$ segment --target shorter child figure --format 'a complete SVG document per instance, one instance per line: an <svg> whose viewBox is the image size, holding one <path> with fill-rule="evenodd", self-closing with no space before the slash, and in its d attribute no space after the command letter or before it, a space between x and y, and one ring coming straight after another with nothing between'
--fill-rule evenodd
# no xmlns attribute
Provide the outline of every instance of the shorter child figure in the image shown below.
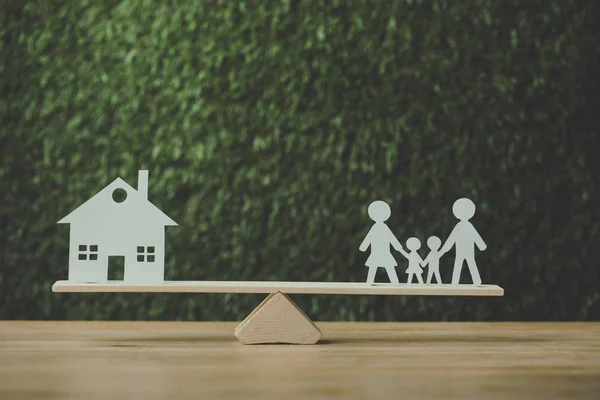
<svg viewBox="0 0 600 400"><path fill-rule="evenodd" d="M427 241L427 245L430 250L430 252L421 265L424 267L428 265L428 274L426 283L429 284L431 283L434 273L438 284L442 283L439 270L439 261L441 254L439 251L441 244L441 240L435 236L430 236Z"/></svg>
<svg viewBox="0 0 600 400"><path fill-rule="evenodd" d="M417 251L421 246L420 240L415 237L411 237L406 241L406 246L410 251L409 253L405 252L402 248L398 250L409 260L409 265L406 271L408 275L407 283L412 283L413 275L415 275L419 283L423 284L422 276L421 275L423 271L421 267L423 261Z"/></svg>

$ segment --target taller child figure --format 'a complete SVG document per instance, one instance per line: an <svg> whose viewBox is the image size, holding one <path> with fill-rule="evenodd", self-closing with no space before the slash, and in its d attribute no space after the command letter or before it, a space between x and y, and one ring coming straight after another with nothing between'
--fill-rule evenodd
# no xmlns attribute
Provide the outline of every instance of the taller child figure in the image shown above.
<svg viewBox="0 0 600 400"><path fill-rule="evenodd" d="M370 230L358 249L364 252L371 245L371 253L365 264L369 269L366 283L371 285L374 283L376 272L379 267L384 267L392 284L399 284L399 280L395 270L397 263L390 251L390 244L395 250L399 251L402 247L400 243L385 222L390 217L391 213L389 205L382 201L378 200L370 204L368 208L368 215L375 223Z"/></svg>
<svg viewBox="0 0 600 400"><path fill-rule="evenodd" d="M459 198L453 205L453 215L460 220L451 233L440 251L441 254L448 252L452 246L456 245L455 254L455 260L452 278L452 284L454 285L459 283L462 268L465 261L471 274L474 285L481 285L482 281L479 274L475 260L475 245L482 251L486 250L487 246L475 228L469 221L475 215L475 205L470 199L464 198Z"/></svg>

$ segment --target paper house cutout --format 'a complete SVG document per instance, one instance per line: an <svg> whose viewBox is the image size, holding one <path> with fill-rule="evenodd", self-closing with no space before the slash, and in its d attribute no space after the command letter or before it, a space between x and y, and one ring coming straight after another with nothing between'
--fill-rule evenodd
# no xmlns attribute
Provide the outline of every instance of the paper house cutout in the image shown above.
<svg viewBox="0 0 600 400"><path fill-rule="evenodd" d="M132 283L159 283L164 281L165 247L165 226L178 226L176 223L148 200L148 171L140 170L138 174L138 190L133 188L120 178L116 179L102 190L58 222L62 224L70 224L69 263L68 281L77 282L107 282L108 276L109 256L124 256L124 281Z"/></svg>

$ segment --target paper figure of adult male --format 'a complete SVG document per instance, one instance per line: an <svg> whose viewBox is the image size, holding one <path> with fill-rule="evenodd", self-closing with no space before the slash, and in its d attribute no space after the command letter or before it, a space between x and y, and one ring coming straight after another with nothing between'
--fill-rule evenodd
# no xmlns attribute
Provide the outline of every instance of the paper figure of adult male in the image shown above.
<svg viewBox="0 0 600 400"><path fill-rule="evenodd" d="M474 203L469 199L465 198L460 198L453 203L453 215L460 220L451 233L440 251L441 255L447 252L455 245L455 261L451 284L455 285L459 283L462 268L465 260L472 277L473 284L477 285L481 285L482 281L475 260L475 246L482 251L486 250L487 246L477 231L469 220L474 216L476 207Z"/></svg>

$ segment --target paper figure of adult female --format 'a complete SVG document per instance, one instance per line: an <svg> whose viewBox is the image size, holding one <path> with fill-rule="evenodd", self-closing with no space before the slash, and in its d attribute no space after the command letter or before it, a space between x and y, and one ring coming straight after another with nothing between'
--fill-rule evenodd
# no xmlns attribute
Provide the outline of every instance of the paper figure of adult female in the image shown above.
<svg viewBox="0 0 600 400"><path fill-rule="evenodd" d="M377 269L381 267L385 269L392 284L399 284L399 280L395 270L397 263L390 250L390 245L399 252L402 247L400 243L385 222L390 217L391 213L389 205L383 201L379 200L370 204L368 208L368 216L375 222L358 249L363 252L371 246L371 253L365 264L369 269L367 280L367 284L373 285L375 278Z"/></svg>

